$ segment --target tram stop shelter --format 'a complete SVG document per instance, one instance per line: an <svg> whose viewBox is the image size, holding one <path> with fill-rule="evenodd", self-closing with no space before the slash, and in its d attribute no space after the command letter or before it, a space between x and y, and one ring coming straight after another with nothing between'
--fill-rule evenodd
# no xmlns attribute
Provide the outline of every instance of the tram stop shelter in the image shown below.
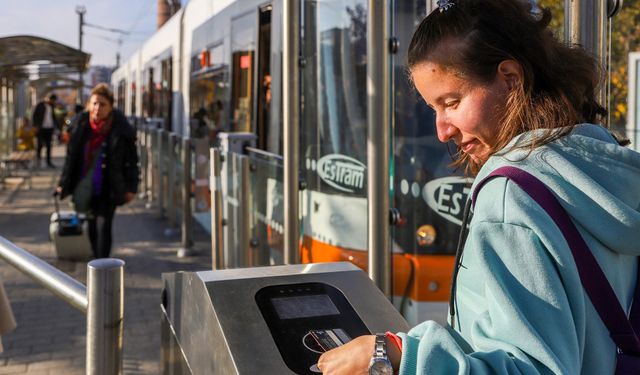
<svg viewBox="0 0 640 375"><path fill-rule="evenodd" d="M89 63L90 55L72 47L44 38L25 35L19 35L0 38L0 77L13 81L28 80L31 86L36 89L36 94L40 97L51 89L68 88L76 88L80 86L80 80L70 77L74 74L79 74L85 71Z"/></svg>

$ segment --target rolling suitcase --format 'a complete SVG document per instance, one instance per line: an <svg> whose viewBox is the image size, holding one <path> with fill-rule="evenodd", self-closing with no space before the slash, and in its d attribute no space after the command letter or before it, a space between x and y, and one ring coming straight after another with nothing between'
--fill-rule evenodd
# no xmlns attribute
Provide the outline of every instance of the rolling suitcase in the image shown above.
<svg viewBox="0 0 640 375"><path fill-rule="evenodd" d="M88 233L88 221L86 215L77 213L74 211L59 211L58 195L54 196L55 207L55 211L51 216L49 230L50 238L54 245L57 258L66 260L85 261L92 259L93 255Z"/></svg>

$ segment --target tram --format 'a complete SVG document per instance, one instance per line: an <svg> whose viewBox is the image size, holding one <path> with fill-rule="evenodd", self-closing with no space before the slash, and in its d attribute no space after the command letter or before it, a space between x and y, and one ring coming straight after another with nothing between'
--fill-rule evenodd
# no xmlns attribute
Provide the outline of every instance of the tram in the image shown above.
<svg viewBox="0 0 640 375"><path fill-rule="evenodd" d="M248 132L256 135L255 149L272 160L281 160L283 151L282 83L283 79L282 0L216 1L216 10L205 5L213 2L192 0L167 23L112 75L112 83L117 95L117 104L129 116L140 118L162 118L165 130L193 136L199 120L217 132ZM300 194L300 250L302 262L350 261L363 269L367 268L367 163L366 37L367 2L363 0L302 0L301 5L300 137L299 142L300 177L307 187ZM437 140L432 110L424 104L408 81L405 69L406 50L415 27L430 9L424 0L393 1L391 16L393 34L398 40L398 51L394 54L390 73L392 81L390 173L391 205L397 213L391 234L393 302L411 325L426 319L445 320L451 272L464 203L467 198L471 181L449 167L451 160L449 150ZM280 263L282 255L282 180L274 173L251 188L260 189L266 200L262 207L254 205L254 215L268 237L271 264Z"/></svg>

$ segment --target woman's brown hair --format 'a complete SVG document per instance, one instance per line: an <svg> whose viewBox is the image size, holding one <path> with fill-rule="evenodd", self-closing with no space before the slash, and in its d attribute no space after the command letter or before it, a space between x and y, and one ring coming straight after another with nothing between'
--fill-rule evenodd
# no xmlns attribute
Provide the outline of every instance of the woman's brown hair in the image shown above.
<svg viewBox="0 0 640 375"><path fill-rule="evenodd" d="M100 83L94 87L91 92L90 96L97 95L101 96L105 98L109 101L110 105L113 106L114 102L114 95L108 84L104 83Z"/></svg>
<svg viewBox="0 0 640 375"><path fill-rule="evenodd" d="M480 84L487 84L494 81L499 63L506 60L515 60L522 66L523 81L510 93L495 142L491 149L492 154L506 146L515 136L529 130L548 129L544 134L519 147L534 148L552 141L570 132L576 124L603 121L607 111L597 101L596 97L602 70L593 57L581 48L564 44L557 40L548 26L552 15L548 9L533 9L532 2L524 0L449 0L454 5L445 10L436 9L423 20L415 32L409 46L408 59L409 71L427 61L438 64L464 78ZM453 166L464 166L468 174L476 175L481 166L465 154L458 153Z"/></svg>

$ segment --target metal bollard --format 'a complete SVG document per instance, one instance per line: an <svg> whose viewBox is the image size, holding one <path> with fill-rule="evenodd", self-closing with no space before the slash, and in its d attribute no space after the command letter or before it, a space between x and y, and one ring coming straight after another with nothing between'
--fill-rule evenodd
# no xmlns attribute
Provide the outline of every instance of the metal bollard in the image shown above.
<svg viewBox="0 0 640 375"><path fill-rule="evenodd" d="M87 266L87 297L88 301L87 322L86 374L94 375L111 375L122 374L123 368L123 358L122 354L123 342L124 302L124 261L118 259L106 258L91 261Z"/></svg>
<svg viewBox="0 0 640 375"><path fill-rule="evenodd" d="M210 167L211 213L212 269L215 270L223 269L225 264L224 259L223 234L223 212L222 205L221 168L221 156L220 149L216 148L210 148Z"/></svg>
<svg viewBox="0 0 640 375"><path fill-rule="evenodd" d="M250 197L250 166L249 159L246 155L239 156L240 162L240 192L239 197L241 204L239 205L240 213L240 239L239 243L241 255L240 256L240 267L251 267L253 264L253 253L251 245L250 247L251 235L251 226L250 222L252 207L252 203Z"/></svg>
<svg viewBox="0 0 640 375"><path fill-rule="evenodd" d="M166 130L160 129L158 131L158 141L156 149L157 159L156 171L157 175L157 181L158 183L156 189L159 214L160 218L164 217L164 200L165 190L164 181L165 161L164 154L166 151L164 150L165 146L164 142Z"/></svg>
<svg viewBox="0 0 640 375"><path fill-rule="evenodd" d="M148 179L148 166L149 166L147 149L149 149L148 140L148 133L149 131L146 125L142 124L140 132L140 141L141 146L139 154L140 158L140 170L142 181L142 188L138 198L146 200L149 188Z"/></svg>
<svg viewBox="0 0 640 375"><path fill-rule="evenodd" d="M178 158L176 150L178 147L178 135L172 132L168 134L168 146L167 153L168 157L167 170L167 199L166 210L169 226L169 227L165 232L165 236L173 236L177 228L177 216L176 199L177 161Z"/></svg>
<svg viewBox="0 0 640 375"><path fill-rule="evenodd" d="M193 254L193 247L192 232L193 228L192 224L191 199L191 184L192 180L191 169L192 165L191 156L191 143L189 138L183 138L182 141L181 155L183 168L182 167L181 186L182 207L181 239L181 248L178 250L177 257L185 257Z"/></svg>

